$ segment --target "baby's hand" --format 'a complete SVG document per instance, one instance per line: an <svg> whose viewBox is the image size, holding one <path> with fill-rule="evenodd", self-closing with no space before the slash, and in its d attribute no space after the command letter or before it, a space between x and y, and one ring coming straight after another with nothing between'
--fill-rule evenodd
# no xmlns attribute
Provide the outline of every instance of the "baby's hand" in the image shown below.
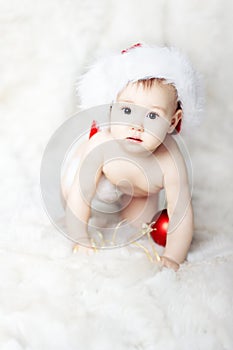
<svg viewBox="0 0 233 350"><path fill-rule="evenodd" d="M161 266L162 266L173 269L175 271L177 271L179 268L179 264L173 260L165 256L161 256L161 258L160 262Z"/></svg>

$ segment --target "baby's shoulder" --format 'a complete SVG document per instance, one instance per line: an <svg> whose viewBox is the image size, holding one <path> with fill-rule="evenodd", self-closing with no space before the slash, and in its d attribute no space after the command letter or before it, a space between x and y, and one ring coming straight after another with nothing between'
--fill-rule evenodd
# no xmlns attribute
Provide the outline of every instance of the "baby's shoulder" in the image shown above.
<svg viewBox="0 0 233 350"><path fill-rule="evenodd" d="M107 130L101 130L99 131L90 138L89 141L91 143L102 143L107 141L111 139L112 139L112 137L109 131Z"/></svg>
<svg viewBox="0 0 233 350"><path fill-rule="evenodd" d="M99 131L91 137L88 141L86 145L87 145L87 149L92 149L97 146L101 145L108 141L112 139L111 135L110 134L107 130L102 130L100 131Z"/></svg>
<svg viewBox="0 0 233 350"><path fill-rule="evenodd" d="M185 167L185 165L184 158L180 149L177 143L172 136L168 135L165 140L156 151L155 155L164 171L169 171L172 167L181 168Z"/></svg>

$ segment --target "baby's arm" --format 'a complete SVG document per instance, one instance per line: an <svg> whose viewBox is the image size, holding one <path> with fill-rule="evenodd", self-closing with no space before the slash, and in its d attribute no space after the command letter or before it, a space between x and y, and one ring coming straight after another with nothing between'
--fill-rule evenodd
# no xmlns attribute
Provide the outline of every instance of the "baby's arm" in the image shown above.
<svg viewBox="0 0 233 350"><path fill-rule="evenodd" d="M79 164L79 167L77 171L70 191L67 197L66 208L66 223L69 236L74 240L86 246L90 246L90 242L88 237L87 226L90 217L91 209L91 201L96 191L96 188L102 172L103 158L102 156L101 147L98 147L98 152L95 150L99 143L101 136L97 136L99 137L89 141L85 149Z"/></svg>
<svg viewBox="0 0 233 350"><path fill-rule="evenodd" d="M191 243L193 232L193 214L187 172L184 160L182 156L175 146L174 154L172 151L172 156L169 154L164 164L164 187L166 192L168 216L169 216L169 223L166 247L162 259L162 263L166 266L174 268L176 270L186 257Z"/></svg>

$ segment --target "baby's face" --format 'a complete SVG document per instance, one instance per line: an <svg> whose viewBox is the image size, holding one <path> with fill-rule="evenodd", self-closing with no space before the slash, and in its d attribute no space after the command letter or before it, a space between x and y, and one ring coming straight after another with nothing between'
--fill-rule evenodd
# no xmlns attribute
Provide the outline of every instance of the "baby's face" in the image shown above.
<svg viewBox="0 0 233 350"><path fill-rule="evenodd" d="M176 92L173 86L154 81L152 86L150 88L146 88L140 83L130 83L121 91L117 97L117 103L113 105L111 116L111 134L116 139L124 140L132 146L134 144L139 144L145 148L146 150L153 151L162 143L168 133L173 131L182 113L179 111L180 115L178 115L176 111L177 103Z"/></svg>

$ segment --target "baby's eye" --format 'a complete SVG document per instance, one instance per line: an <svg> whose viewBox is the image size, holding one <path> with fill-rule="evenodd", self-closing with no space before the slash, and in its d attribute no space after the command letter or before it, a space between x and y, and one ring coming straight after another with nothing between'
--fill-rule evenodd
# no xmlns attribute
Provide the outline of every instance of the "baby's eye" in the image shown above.
<svg viewBox="0 0 233 350"><path fill-rule="evenodd" d="M146 117L150 118L151 119L157 119L155 118L160 116L158 114L154 112L149 112L151 113L148 113Z"/></svg>
<svg viewBox="0 0 233 350"><path fill-rule="evenodd" d="M127 107L123 107L122 110L125 112L123 113L128 115L131 114L131 108Z"/></svg>

